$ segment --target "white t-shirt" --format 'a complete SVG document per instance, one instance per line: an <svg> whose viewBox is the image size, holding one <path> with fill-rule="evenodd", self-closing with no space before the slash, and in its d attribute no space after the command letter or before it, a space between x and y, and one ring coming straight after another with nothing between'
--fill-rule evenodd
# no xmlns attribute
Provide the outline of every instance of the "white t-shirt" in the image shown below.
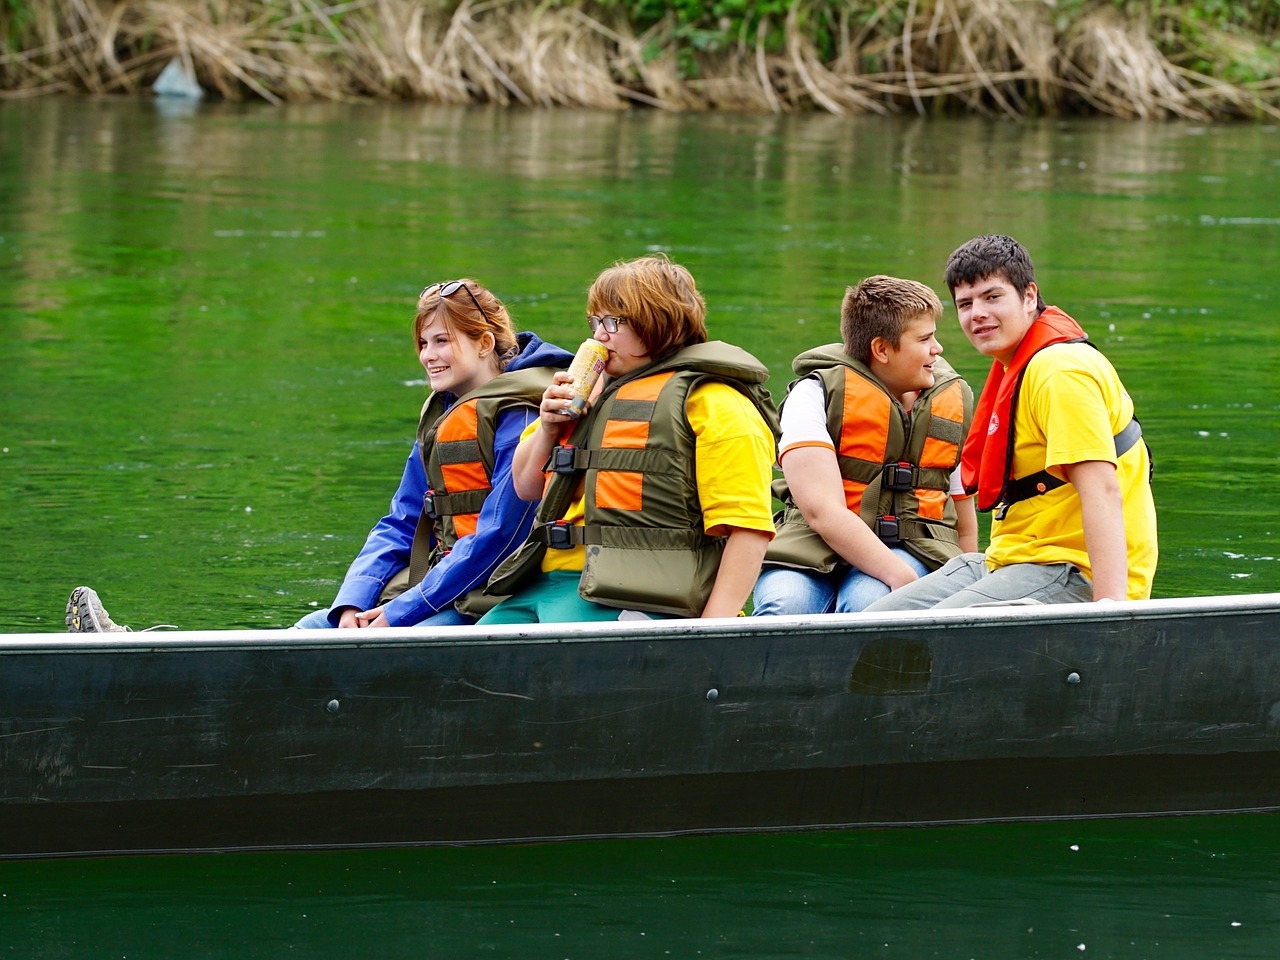
<svg viewBox="0 0 1280 960"><path fill-rule="evenodd" d="M787 397L781 411L781 437L779 443L779 462L788 450L797 446L824 446L835 452L836 448L827 429L827 415L825 399L825 389L821 380L815 377L808 377L796 384ZM953 498L965 497L959 466L951 474L950 493Z"/></svg>

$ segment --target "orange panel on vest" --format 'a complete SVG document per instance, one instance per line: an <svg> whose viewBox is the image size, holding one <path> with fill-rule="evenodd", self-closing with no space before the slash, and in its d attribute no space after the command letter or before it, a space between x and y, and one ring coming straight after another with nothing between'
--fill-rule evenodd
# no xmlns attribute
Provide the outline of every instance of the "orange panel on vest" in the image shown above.
<svg viewBox="0 0 1280 960"><path fill-rule="evenodd" d="M934 437L927 437L921 451L919 466L952 470L956 464L958 449L957 443L941 440Z"/></svg>
<svg viewBox="0 0 1280 960"><path fill-rule="evenodd" d="M964 409L963 394L960 382L956 381L940 393L934 396L931 403L931 415L962 424L964 417Z"/></svg>
<svg viewBox="0 0 1280 960"><path fill-rule="evenodd" d="M940 521L944 519L944 509L948 494L944 491L922 488L918 488L914 491L919 504L918 511L920 516L925 519Z"/></svg>
<svg viewBox="0 0 1280 960"><path fill-rule="evenodd" d="M847 508L855 513L859 511L861 506L861 500L867 484L845 478L843 484L845 495L845 500Z"/></svg>
<svg viewBox="0 0 1280 960"><path fill-rule="evenodd" d="M445 442L476 437L478 431L477 400L472 400L454 406L446 416L438 431L437 438Z"/></svg>
<svg viewBox="0 0 1280 960"><path fill-rule="evenodd" d="M478 460L472 462L442 465L441 472L445 482L445 489L449 492L458 492L488 488L490 484L482 462ZM479 453L477 448L477 458Z"/></svg>
<svg viewBox="0 0 1280 960"><path fill-rule="evenodd" d="M643 378L621 386L617 393L618 399L655 401L664 386L675 373L668 372Z"/></svg>
<svg viewBox="0 0 1280 960"><path fill-rule="evenodd" d="M595 488L595 507L602 509L638 511L643 510L643 474L636 472L612 471L601 471L596 475Z"/></svg>
<svg viewBox="0 0 1280 960"><path fill-rule="evenodd" d="M844 456L878 463L883 462L888 440L890 418L892 414L891 401L883 392L873 388L858 376L850 374L846 378L842 419L845 429L841 430L840 453Z"/></svg>
<svg viewBox="0 0 1280 960"><path fill-rule="evenodd" d="M643 449L647 444L649 436L649 421L611 420L607 422L603 436L602 445L607 448L620 448Z"/></svg>

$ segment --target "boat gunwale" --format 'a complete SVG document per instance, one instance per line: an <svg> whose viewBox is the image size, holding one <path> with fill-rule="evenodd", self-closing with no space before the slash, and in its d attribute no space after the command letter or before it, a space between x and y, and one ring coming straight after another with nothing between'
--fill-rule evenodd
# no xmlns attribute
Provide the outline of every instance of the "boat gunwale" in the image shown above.
<svg viewBox="0 0 1280 960"><path fill-rule="evenodd" d="M244 650L343 650L372 648L472 646L520 646L621 641L701 639L806 634L878 635L887 631L922 630L931 632L950 627L996 626L1034 621L1045 626L1085 622L1129 623L1146 620L1195 618L1210 615L1242 616L1280 613L1280 592L1150 600L1116 603L1077 603L975 607L941 610L788 616L577 623L525 625L367 628L358 631L278 628L78 634L33 633L0 635L0 655L157 653Z"/></svg>

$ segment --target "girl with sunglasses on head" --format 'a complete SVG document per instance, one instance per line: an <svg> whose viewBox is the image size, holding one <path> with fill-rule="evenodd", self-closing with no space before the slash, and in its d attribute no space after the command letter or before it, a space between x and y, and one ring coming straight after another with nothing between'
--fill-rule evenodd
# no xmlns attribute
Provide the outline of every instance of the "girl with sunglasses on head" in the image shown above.
<svg viewBox="0 0 1280 960"><path fill-rule="evenodd" d="M659 254L613 265L599 275L588 292L588 322L594 338L607 349L603 376L581 418L565 412L574 394L571 376L560 372L542 396L538 422L527 429L515 456L513 479L518 495L541 506L527 542L497 568L486 592L510 596L483 617L481 624L587 621L657 617L722 617L739 615L753 585L773 533L770 487L778 416L765 385L769 370L749 353L724 342L707 342L704 301L687 269Z"/></svg>
<svg viewBox="0 0 1280 960"><path fill-rule="evenodd" d="M539 402L554 373L568 365L572 355L526 331L517 334L505 307L492 293L472 279L428 285L419 296L413 338L431 390L420 419L417 438L387 516L376 524L349 570L331 608L303 617L297 627L344 627L470 624L496 600L481 596L481 589L500 560L522 543L533 521L534 506L516 497L510 481L513 454L524 428L537 420Z"/></svg>
<svg viewBox="0 0 1280 960"><path fill-rule="evenodd" d="M498 600L481 592L496 565L523 542L531 527L536 506L515 495L511 481L513 455L524 429L538 420L538 406L555 373L568 365L573 355L529 332L516 333L506 307L476 280L464 279L429 285L419 294L413 340L431 390L421 414L417 437L387 515L372 528L330 608L309 613L293 626L303 628L470 624ZM94 589L83 586L74 589L66 606L69 632L115 632L130 629L111 620Z"/></svg>

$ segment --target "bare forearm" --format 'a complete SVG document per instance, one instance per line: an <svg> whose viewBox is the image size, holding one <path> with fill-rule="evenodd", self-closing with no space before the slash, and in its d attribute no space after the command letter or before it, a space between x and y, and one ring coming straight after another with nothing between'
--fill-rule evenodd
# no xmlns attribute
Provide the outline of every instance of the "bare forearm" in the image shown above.
<svg viewBox="0 0 1280 960"><path fill-rule="evenodd" d="M543 496L545 478L543 468L565 425L575 419L564 414L566 401L573 396L571 381L566 371L557 371L552 382L545 391L539 407L538 428L519 443L512 459L512 481L517 494L522 500L533 502Z"/></svg>
<svg viewBox="0 0 1280 960"><path fill-rule="evenodd" d="M826 447L807 447L786 452L782 463L785 476L797 506L810 526L835 552L861 572L881 580L893 590L915 580L917 576L914 570L887 547L859 516L848 510L834 450Z"/></svg>
<svg viewBox="0 0 1280 960"><path fill-rule="evenodd" d="M1086 461L1065 467L1064 471L1080 496L1085 543L1090 563L1094 599L1123 600L1127 598L1128 562L1122 499L1113 464L1103 461Z"/></svg>
<svg viewBox="0 0 1280 960"><path fill-rule="evenodd" d="M516 493L523 501L534 501L540 499L543 492L545 476L542 469L555 442L541 427L518 444L512 459L512 481Z"/></svg>
<svg viewBox="0 0 1280 960"><path fill-rule="evenodd" d="M887 546L879 538L858 516L842 508L839 514L831 517L819 516L810 521L811 527L845 560L858 570L881 581L894 590L917 579L917 573Z"/></svg>
<svg viewBox="0 0 1280 960"><path fill-rule="evenodd" d="M741 528L733 528L727 538L714 585L707 603L702 613L702 618L721 617L735 617L742 611L758 576L771 536L766 532Z"/></svg>
<svg viewBox="0 0 1280 960"><path fill-rule="evenodd" d="M959 538L959 545L962 553L971 553L978 552L979 531L974 498L968 497L955 501L957 516L957 531Z"/></svg>

